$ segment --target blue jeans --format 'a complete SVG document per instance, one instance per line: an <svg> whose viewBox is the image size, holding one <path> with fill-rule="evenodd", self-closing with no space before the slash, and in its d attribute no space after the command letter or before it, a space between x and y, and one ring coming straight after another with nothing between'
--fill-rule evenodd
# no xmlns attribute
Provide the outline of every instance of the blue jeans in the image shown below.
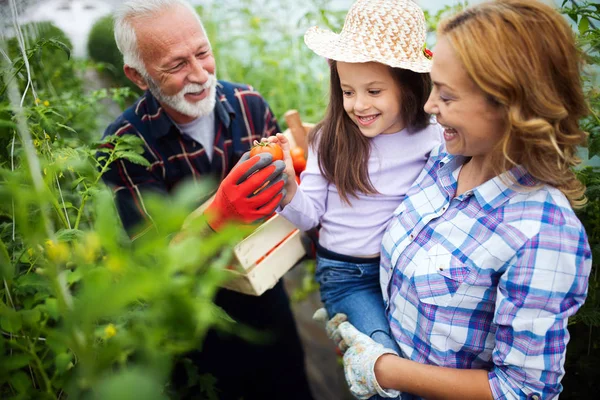
<svg viewBox="0 0 600 400"><path fill-rule="evenodd" d="M357 329L385 347L393 350L401 354L397 343L391 334L389 323L387 319L379 282L379 258L359 258L337 254L319 246L317 253L316 281L320 284L321 299L330 317L338 313L343 313L347 315L349 320ZM373 396L370 400L383 399L379 396Z"/></svg>

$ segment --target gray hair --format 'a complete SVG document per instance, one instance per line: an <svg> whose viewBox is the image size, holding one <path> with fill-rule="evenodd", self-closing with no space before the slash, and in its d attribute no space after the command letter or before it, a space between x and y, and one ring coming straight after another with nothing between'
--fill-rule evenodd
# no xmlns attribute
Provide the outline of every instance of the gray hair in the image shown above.
<svg viewBox="0 0 600 400"><path fill-rule="evenodd" d="M136 33L133 26L132 21L136 19L144 18L156 15L174 6L183 6L190 10L197 19L206 37L206 32L198 14L192 5L185 0L127 0L116 11L114 15L114 35L117 46L123 57L123 63L137 70L145 77L147 77L147 71L141 58L138 46Z"/></svg>

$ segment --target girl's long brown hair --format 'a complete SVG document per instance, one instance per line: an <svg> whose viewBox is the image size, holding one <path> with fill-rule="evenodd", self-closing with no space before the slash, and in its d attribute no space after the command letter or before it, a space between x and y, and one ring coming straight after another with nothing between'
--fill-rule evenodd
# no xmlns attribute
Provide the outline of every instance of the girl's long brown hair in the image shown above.
<svg viewBox="0 0 600 400"><path fill-rule="evenodd" d="M580 163L577 153L577 147L585 143L588 135L579 128L579 120L588 113L580 76L581 60L572 29L565 20L555 9L538 1L526 0L500 0L476 5L442 22L438 29L438 36L448 38L471 78L494 102L504 109L507 128L504 136L495 152L495 172L499 174L518 164L523 165L530 174L539 181L558 188L568 199L574 208L585 204L585 187L576 177L572 167Z"/></svg>
<svg viewBox="0 0 600 400"><path fill-rule="evenodd" d="M321 173L327 180L335 185L341 198L345 203L350 204L350 197L356 197L358 193L369 194L377 194L368 174L368 162L370 154L370 140L361 133L358 127L350 118L345 111L343 105L343 96L336 62L330 60L330 99L324 120L317 124L309 134L309 145L318 149L318 160ZM429 124L430 115L425 112L423 108L431 90L432 84L429 74L418 73L408 70L389 67L391 73L400 88L401 96L401 117L409 132L415 133L423 129Z"/></svg>

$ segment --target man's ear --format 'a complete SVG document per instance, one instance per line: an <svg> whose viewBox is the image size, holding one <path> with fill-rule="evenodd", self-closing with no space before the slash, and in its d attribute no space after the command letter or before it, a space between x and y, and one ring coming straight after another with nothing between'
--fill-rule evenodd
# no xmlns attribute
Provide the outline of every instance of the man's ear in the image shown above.
<svg viewBox="0 0 600 400"><path fill-rule="evenodd" d="M148 89L148 85L145 78L139 73L139 71L125 64L123 67L124 72L128 79L130 80L143 91L147 90Z"/></svg>

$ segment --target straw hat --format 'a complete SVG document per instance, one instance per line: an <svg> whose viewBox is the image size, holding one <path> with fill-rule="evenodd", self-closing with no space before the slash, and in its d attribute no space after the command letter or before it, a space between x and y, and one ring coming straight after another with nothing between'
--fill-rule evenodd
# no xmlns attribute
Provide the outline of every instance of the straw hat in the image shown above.
<svg viewBox="0 0 600 400"><path fill-rule="evenodd" d="M423 12L417 4L410 0L358 0L351 7L346 17L341 33L337 34L331 31L313 27L306 32L304 39L307 46L317 54L326 58L349 63L378 62L393 67L407 69L420 73L431 72L431 59L424 54L424 50L426 35L426 25Z"/></svg>

